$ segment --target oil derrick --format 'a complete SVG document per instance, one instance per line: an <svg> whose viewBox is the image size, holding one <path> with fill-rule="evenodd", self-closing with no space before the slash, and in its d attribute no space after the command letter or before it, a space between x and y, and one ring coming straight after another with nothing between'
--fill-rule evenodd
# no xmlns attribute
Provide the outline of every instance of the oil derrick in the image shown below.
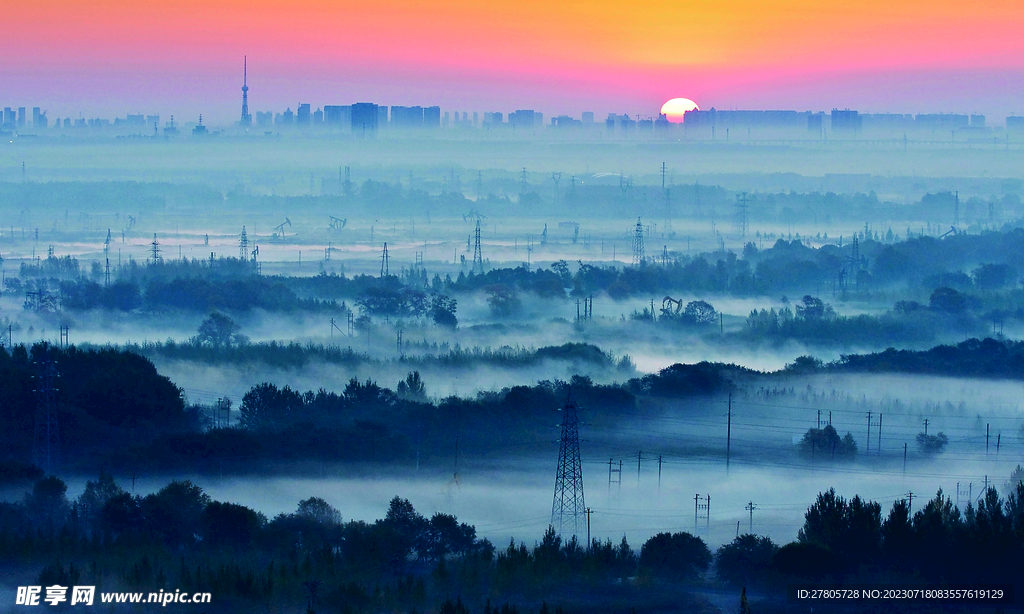
<svg viewBox="0 0 1024 614"><path fill-rule="evenodd" d="M153 239L151 243L151 260L154 265L160 262L160 252L159 243L157 239L157 235L154 233Z"/></svg>
<svg viewBox="0 0 1024 614"><path fill-rule="evenodd" d="M243 262L248 259L249 251L248 245L249 245L247 234L245 226L244 225L240 236L239 249L239 260Z"/></svg>
<svg viewBox="0 0 1024 614"><path fill-rule="evenodd" d="M35 420L33 447L33 462L48 474L56 470L59 462L60 443L55 396L54 380L57 374L55 361L50 357L48 344L44 342L41 347L40 355L36 362L38 372L36 379L37 410Z"/></svg>
<svg viewBox="0 0 1024 614"><path fill-rule="evenodd" d="M644 232L640 217L638 219L634 233L632 244L633 260L633 264L637 266L641 265L645 262Z"/></svg>
<svg viewBox="0 0 1024 614"><path fill-rule="evenodd" d="M570 398L562 410L563 414L561 428L559 459L556 474L551 520L551 525L559 535L580 535L585 525L585 516L586 512L578 431L579 421L577 413L579 409L575 402Z"/></svg>
<svg viewBox="0 0 1024 614"><path fill-rule="evenodd" d="M482 274L484 273L484 269L482 257L481 242L481 230L480 221L478 217L476 224L474 235L474 251L472 267L472 273Z"/></svg>

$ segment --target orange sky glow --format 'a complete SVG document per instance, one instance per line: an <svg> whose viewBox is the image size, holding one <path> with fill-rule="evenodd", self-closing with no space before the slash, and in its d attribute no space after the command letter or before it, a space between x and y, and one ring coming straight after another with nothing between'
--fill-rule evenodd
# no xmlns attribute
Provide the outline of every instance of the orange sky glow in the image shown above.
<svg viewBox="0 0 1024 614"><path fill-rule="evenodd" d="M366 99L388 104L439 104L471 110L549 107L551 112L577 112L587 107L653 115L666 99L683 95L706 107L795 108L893 104L905 112L920 110L976 111L1003 107L1019 96L1024 63L1024 2L996 0L969 6L952 0L920 1L865 0L855 3L731 0L716 3L660 0L632 5L602 0L585 2L396 0L389 2L306 0L298 4L257 0L171 0L160 3L119 0L40 0L12 4L5 13L10 27L0 41L8 97L46 101L60 108L122 98L126 109L164 102L190 107L209 101L209 113L234 111L242 55L249 55L252 108L293 106L300 98L318 105ZM931 109L942 104L964 108ZM917 96L907 82L919 84ZM974 93L959 80L973 83Z"/></svg>

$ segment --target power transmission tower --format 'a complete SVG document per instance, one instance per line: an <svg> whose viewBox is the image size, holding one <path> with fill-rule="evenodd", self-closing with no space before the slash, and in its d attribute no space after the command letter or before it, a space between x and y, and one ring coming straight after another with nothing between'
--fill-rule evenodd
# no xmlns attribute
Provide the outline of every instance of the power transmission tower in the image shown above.
<svg viewBox="0 0 1024 614"><path fill-rule="evenodd" d="M586 511L578 431L579 421L577 413L579 408L571 397L562 409L563 414L561 428L559 459L556 474L551 520L551 526L560 534L579 535L582 528L581 524Z"/></svg>
<svg viewBox="0 0 1024 614"><path fill-rule="evenodd" d="M633 257L633 264L637 266L641 265L645 262L644 232L641 220L639 217L634 232L632 245Z"/></svg>
<svg viewBox="0 0 1024 614"><path fill-rule="evenodd" d="M151 243L151 260L154 265L160 262L160 251L159 244L156 233L154 233L152 242Z"/></svg>
<svg viewBox="0 0 1024 614"><path fill-rule="evenodd" d="M555 191L554 192L554 197L553 204L557 206L558 202L560 193L559 187L560 181L562 174L561 172L552 172L552 177L554 184Z"/></svg>
<svg viewBox="0 0 1024 614"><path fill-rule="evenodd" d="M50 355L49 343L44 342L41 346L39 357L36 361L38 372L36 379L37 408L35 420L33 454L35 464L49 474L56 470L59 463L60 447L59 427L56 410L54 381L57 375L56 364Z"/></svg>
<svg viewBox="0 0 1024 614"><path fill-rule="evenodd" d="M382 278L389 276L389 257L387 243L385 242L383 246L382 255L382 260L380 276Z"/></svg>
<svg viewBox="0 0 1024 614"><path fill-rule="evenodd" d="M472 267L472 273L483 274L484 270L482 257L481 242L481 230L480 221L478 217L476 224L474 236L474 251Z"/></svg>
<svg viewBox="0 0 1024 614"><path fill-rule="evenodd" d="M524 166L521 171L520 190L520 196L524 195L528 186L527 181L527 172Z"/></svg>
<svg viewBox="0 0 1024 614"><path fill-rule="evenodd" d="M736 208L736 226L741 238L745 238L748 232L748 200L747 195L744 191L741 196L737 197Z"/></svg>
<svg viewBox="0 0 1024 614"><path fill-rule="evenodd" d="M244 225L240 236L239 249L239 261L244 262L248 259L249 251L249 244L246 229Z"/></svg>

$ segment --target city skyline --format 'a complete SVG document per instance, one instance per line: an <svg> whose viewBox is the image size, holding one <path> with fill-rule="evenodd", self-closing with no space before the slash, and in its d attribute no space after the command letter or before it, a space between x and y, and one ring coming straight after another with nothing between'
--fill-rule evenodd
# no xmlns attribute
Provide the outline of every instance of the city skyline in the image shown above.
<svg viewBox="0 0 1024 614"><path fill-rule="evenodd" d="M1015 34L1024 24L1024 8L1010 3L989 3L966 11L953 2L884 4L878 0L851 6L820 6L799 0L769 7L743 0L696 8L661 1L625 12L608 1L587 5L444 5L431 1L404 1L386 12L365 4L337 6L318 0L282 11L261 1L244 4L216 0L197 11L187 2L156 7L106 0L82 8L46 0L41 5L12 7L16 27L0 43L6 61L4 101L47 100L51 116L77 116L78 112L109 116L149 107L185 117L204 113L214 124L238 117L239 60L253 57L252 109L284 108L301 100L377 100L390 105L438 104L451 109L543 108L550 115L583 111L654 114L665 100L684 95L706 108L860 108L866 111L983 113L994 117L1024 112L1019 92L1024 91L1024 43ZM50 14L52 19L36 20L28 12Z"/></svg>

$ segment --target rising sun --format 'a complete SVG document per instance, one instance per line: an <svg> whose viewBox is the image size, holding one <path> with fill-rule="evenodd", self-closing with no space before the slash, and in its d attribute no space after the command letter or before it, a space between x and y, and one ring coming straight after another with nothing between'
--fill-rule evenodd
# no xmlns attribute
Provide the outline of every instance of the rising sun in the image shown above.
<svg viewBox="0 0 1024 614"><path fill-rule="evenodd" d="M675 123L682 123L684 115L687 111L699 110L698 105L690 99L684 98L675 98L666 102L662 107L660 112L666 116L668 120Z"/></svg>

